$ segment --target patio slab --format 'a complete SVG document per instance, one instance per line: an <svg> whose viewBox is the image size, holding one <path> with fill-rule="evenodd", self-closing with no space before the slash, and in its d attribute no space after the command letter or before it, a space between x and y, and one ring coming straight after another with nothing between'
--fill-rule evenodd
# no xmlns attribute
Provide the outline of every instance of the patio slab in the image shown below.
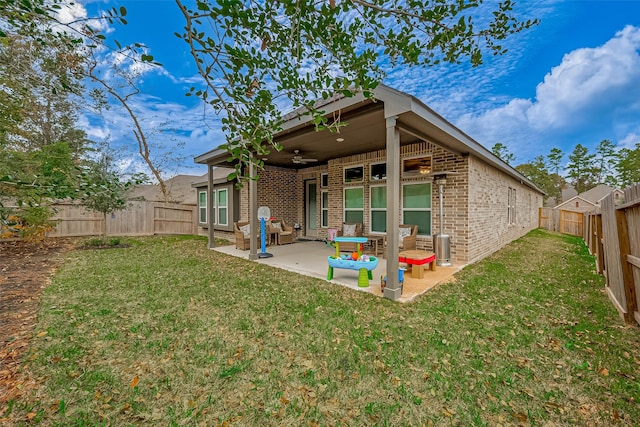
<svg viewBox="0 0 640 427"><path fill-rule="evenodd" d="M335 249L321 241L296 241L292 244L277 246L270 246L266 248L267 253L271 253L273 257L259 259L254 262L266 264L278 268L319 279L326 280L328 268L327 257L335 253ZM452 275L464 266L453 266L446 267L438 266L435 271L427 270L422 279L413 278L410 274L405 274L404 286L402 295L398 301L407 302L428 291L440 283L454 279ZM372 278L369 287L358 287L357 283L358 277L358 271L335 268L333 278L330 282L344 286L354 290L366 292L382 297L383 295L380 284L382 275L386 275L386 260L380 257L378 267L372 271ZM215 247L213 250L241 258L248 259L250 252L237 249L232 245Z"/></svg>

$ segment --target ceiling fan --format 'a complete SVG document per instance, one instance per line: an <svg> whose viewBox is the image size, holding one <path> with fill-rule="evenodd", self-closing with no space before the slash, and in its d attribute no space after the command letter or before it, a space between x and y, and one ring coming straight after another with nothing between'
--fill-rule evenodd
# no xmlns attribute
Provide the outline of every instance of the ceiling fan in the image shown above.
<svg viewBox="0 0 640 427"><path fill-rule="evenodd" d="M309 162L317 162L318 160L319 159L311 158L305 158L304 159L302 155L300 155L300 150L295 149L297 150L294 150L294 155L291 161L295 164L306 164Z"/></svg>

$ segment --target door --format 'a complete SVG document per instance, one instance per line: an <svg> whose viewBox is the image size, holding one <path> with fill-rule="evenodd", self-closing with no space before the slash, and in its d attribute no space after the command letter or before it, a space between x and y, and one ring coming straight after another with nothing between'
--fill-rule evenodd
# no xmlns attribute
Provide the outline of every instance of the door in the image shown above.
<svg viewBox="0 0 640 427"><path fill-rule="evenodd" d="M317 206L317 183L315 179L305 181L305 219L305 226L306 224L305 233L306 237L317 238L317 215L318 211Z"/></svg>

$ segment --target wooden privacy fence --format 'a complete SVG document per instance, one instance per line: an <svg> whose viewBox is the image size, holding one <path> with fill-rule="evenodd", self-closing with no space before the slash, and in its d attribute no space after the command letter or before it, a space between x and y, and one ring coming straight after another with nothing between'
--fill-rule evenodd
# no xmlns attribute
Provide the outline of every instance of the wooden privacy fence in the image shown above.
<svg viewBox="0 0 640 427"><path fill-rule="evenodd" d="M192 205L181 205L143 201L132 201L127 203L127 209L108 215L106 223L108 235L121 236L141 236L159 234L197 234L196 206ZM47 235L52 237L92 236L103 234L104 215L100 213L89 211L77 204L69 202L56 204L53 207L57 212L54 218L57 222L56 229Z"/></svg>
<svg viewBox="0 0 640 427"><path fill-rule="evenodd" d="M580 212L541 207L539 210L539 227L549 230L582 237L584 233L584 214Z"/></svg>
<svg viewBox="0 0 640 427"><path fill-rule="evenodd" d="M624 190L624 204L616 207L613 193L602 200L600 209L585 213L585 230L584 239L591 253L596 256L596 266L599 273L603 274L606 280L606 290L611 300L624 320L630 324L635 320L640 325L640 183Z"/></svg>

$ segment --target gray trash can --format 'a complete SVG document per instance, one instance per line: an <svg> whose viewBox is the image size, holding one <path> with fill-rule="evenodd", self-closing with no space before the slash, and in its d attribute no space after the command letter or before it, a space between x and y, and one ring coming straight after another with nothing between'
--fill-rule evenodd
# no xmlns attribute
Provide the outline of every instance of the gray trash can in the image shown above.
<svg viewBox="0 0 640 427"><path fill-rule="evenodd" d="M436 257L436 266L451 266L450 236L445 234L436 234L434 237L434 245Z"/></svg>

